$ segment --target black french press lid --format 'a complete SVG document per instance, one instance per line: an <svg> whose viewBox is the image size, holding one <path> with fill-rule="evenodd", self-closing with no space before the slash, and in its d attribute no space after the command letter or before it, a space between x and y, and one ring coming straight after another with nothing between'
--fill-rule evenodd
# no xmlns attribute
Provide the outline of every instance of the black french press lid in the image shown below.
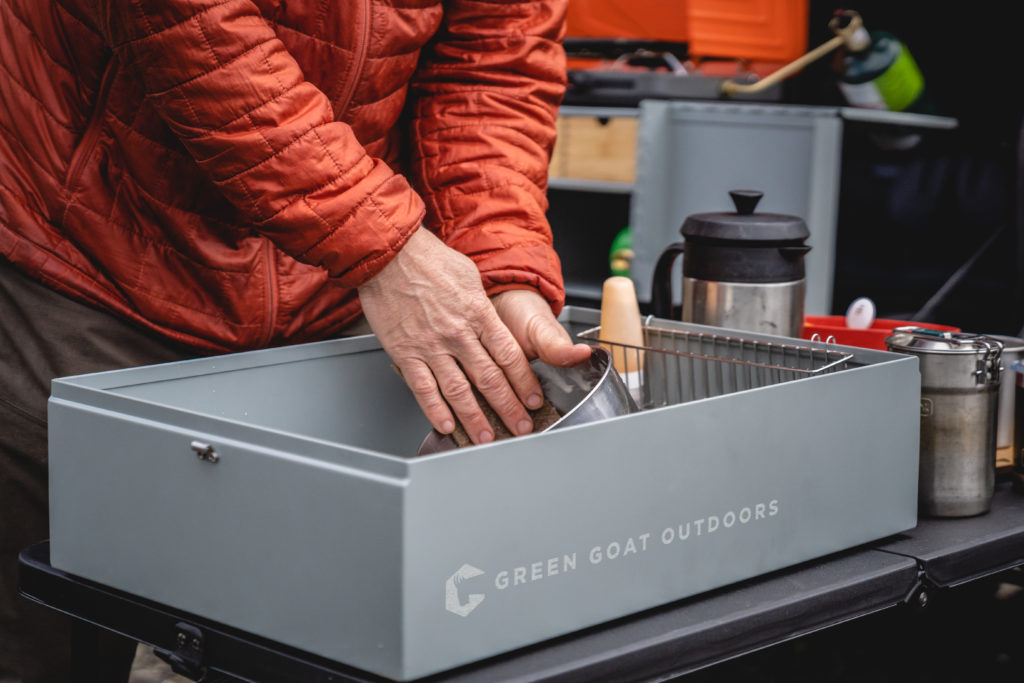
<svg viewBox="0 0 1024 683"><path fill-rule="evenodd" d="M679 232L689 241L700 240L716 240L735 242L802 242L810 236L809 228L801 218L789 215L770 213L755 213L756 206L764 194L755 190L731 190L729 194L736 208L736 212L716 212L695 214L687 217Z"/></svg>
<svg viewBox="0 0 1024 683"><path fill-rule="evenodd" d="M811 250L804 242L811 234L803 219L794 216L770 213L755 213L754 209L764 193L752 190L734 190L729 193L738 211L694 214L687 218L680 230L685 239L683 271L686 276L701 280L743 283L765 283L794 281L805 278L804 256Z"/></svg>

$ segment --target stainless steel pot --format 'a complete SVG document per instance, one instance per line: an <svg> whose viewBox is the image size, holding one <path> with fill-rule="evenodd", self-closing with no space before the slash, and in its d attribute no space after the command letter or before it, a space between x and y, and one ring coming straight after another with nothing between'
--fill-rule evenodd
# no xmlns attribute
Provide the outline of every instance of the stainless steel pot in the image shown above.
<svg viewBox="0 0 1024 683"><path fill-rule="evenodd" d="M538 378L545 396L562 417L542 431L549 431L563 427L582 424L640 411L624 382L613 366L611 353L604 346L592 346L590 359L573 367L558 367L550 365L538 359L531 362L531 366ZM450 436L431 430L420 446L418 455L426 455L456 448L457 444Z"/></svg>
<svg viewBox="0 0 1024 683"><path fill-rule="evenodd" d="M977 515L988 511L994 491L996 444L996 422L1001 370L1000 361L1002 345L998 340L981 335L948 332L912 327L899 327L885 340L889 350L918 356L920 364L921 388L919 506L924 515L958 517Z"/></svg>

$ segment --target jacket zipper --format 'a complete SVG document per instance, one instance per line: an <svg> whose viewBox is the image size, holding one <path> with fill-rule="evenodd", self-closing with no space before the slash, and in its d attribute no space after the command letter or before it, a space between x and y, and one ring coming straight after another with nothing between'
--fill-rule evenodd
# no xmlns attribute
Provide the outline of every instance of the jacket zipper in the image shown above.
<svg viewBox="0 0 1024 683"><path fill-rule="evenodd" d="M339 120L349 107L367 57L370 28L370 0L363 0L362 7L362 21L361 32L358 50L350 79L346 86L342 98L334 119ZM276 276L274 250L272 243L267 242L266 247L268 274L267 318L268 324L263 340L262 346L268 346L273 336L276 313Z"/></svg>
<svg viewBox="0 0 1024 683"><path fill-rule="evenodd" d="M359 46L351 78L348 83L336 115L336 120L340 120L349 107L364 65L368 51L368 47L370 27L370 0L363 0L362 7L362 25Z"/></svg>
<svg viewBox="0 0 1024 683"><path fill-rule="evenodd" d="M354 95L357 84L367 56L370 28L370 0L362 0L362 23L358 51L350 80L347 84L335 117L338 121L347 110ZM267 328L264 335L262 346L268 346L273 336L276 313L276 276L274 250L272 243L267 242L266 247L268 274L267 318Z"/></svg>
<svg viewBox="0 0 1024 683"><path fill-rule="evenodd" d="M268 347L273 337L276 324L277 291L276 262L273 245L268 239L265 243L265 249L267 269L267 293L266 302L267 306L266 327L260 346L263 347Z"/></svg>
<svg viewBox="0 0 1024 683"><path fill-rule="evenodd" d="M64 186L67 197L68 204L79 179L90 156L98 141L104 116L111 86L117 71L116 58L112 56L103 74L92 113L79 143L72 154Z"/></svg>

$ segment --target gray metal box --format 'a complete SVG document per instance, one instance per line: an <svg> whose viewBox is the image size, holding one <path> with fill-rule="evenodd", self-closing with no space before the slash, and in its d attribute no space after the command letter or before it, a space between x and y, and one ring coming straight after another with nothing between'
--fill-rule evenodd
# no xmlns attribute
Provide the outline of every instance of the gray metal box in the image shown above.
<svg viewBox="0 0 1024 683"><path fill-rule="evenodd" d="M658 256L670 244L681 239L679 230L687 217L698 212L735 211L727 191L735 189L754 189L765 193L756 211L781 213L801 217L809 227L811 252L805 258L807 283L805 309L808 314L831 314L844 120L868 123L880 130L894 125L919 131L954 128L958 121L945 117L855 108L768 104L728 101L645 100L640 105L635 184L631 206L631 223L635 256L631 268L639 296L646 302L650 297L652 276ZM680 264L676 264L673 280L674 300L680 301ZM844 307L848 302L835 302Z"/></svg>
<svg viewBox="0 0 1024 683"><path fill-rule="evenodd" d="M550 432L421 458L412 457L429 427L374 337L368 336L57 379L50 401L51 559L56 568L390 678L406 680L437 672L909 529L916 525L920 386L917 358L856 348L849 369ZM597 310L568 308L561 319L574 333L598 324ZM703 328L664 321L682 330Z"/></svg>

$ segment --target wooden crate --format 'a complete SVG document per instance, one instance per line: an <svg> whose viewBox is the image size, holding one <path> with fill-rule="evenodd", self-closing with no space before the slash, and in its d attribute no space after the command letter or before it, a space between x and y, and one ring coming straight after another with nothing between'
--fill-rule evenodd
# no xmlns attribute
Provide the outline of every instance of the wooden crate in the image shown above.
<svg viewBox="0 0 1024 683"><path fill-rule="evenodd" d="M637 119L632 117L603 118L564 115L559 117L557 124L558 135L550 166L550 177L563 178L633 183L636 177Z"/></svg>

